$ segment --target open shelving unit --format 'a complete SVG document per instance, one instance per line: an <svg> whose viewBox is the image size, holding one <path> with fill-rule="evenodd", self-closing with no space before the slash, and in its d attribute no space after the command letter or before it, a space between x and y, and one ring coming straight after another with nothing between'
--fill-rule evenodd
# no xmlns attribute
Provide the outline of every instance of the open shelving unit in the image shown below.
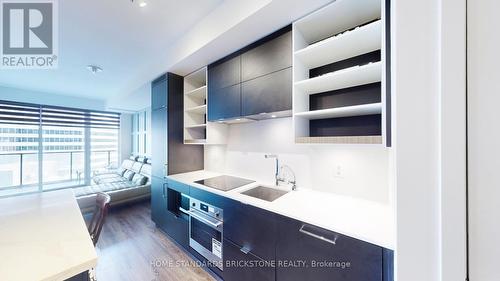
<svg viewBox="0 0 500 281"><path fill-rule="evenodd" d="M386 59L390 50L386 49L386 32L389 23L386 19L386 0L338 0L300 19L293 24L293 79L294 83L293 94L293 111L295 142L303 144L325 144L329 143L362 144L381 144L390 146L390 86L389 63Z"/></svg>
<svg viewBox="0 0 500 281"><path fill-rule="evenodd" d="M207 122L207 68L205 67L184 76L184 144L226 144L226 137L227 125L215 123Z"/></svg>

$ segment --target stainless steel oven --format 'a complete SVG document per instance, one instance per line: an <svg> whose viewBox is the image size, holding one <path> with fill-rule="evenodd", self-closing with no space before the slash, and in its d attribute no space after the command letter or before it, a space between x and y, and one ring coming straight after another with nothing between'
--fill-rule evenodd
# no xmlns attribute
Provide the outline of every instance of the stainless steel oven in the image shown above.
<svg viewBox="0 0 500 281"><path fill-rule="evenodd" d="M195 199L191 198L190 203L189 216L190 214L189 227L189 245L192 248L214 265L223 270L222 262L223 224L223 210L219 208Z"/></svg>

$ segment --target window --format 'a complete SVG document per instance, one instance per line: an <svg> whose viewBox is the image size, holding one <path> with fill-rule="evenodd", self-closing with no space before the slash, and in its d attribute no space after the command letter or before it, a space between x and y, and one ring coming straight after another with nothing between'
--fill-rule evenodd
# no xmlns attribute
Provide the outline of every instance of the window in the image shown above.
<svg viewBox="0 0 500 281"><path fill-rule="evenodd" d="M151 148L150 136L151 112L150 108L146 110L133 114L132 119L132 153L135 155L146 156L150 156Z"/></svg>
<svg viewBox="0 0 500 281"><path fill-rule="evenodd" d="M64 188L89 184L92 173L97 170L109 167L116 167L118 163L118 141L120 122L120 117L118 113L93 111L78 109L0 101L0 196L6 196L14 194Z"/></svg>

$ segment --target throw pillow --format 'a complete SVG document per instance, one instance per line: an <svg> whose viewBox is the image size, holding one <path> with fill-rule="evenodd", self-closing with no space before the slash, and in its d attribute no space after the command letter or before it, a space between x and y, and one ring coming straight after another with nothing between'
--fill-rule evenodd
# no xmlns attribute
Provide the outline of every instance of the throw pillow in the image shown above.
<svg viewBox="0 0 500 281"><path fill-rule="evenodd" d="M147 182L147 178L144 176L140 174L135 174L132 180L133 183L139 186L143 185Z"/></svg>
<svg viewBox="0 0 500 281"><path fill-rule="evenodd" d="M131 181L135 174L135 172L130 170L126 170L123 176L125 178L129 181Z"/></svg>

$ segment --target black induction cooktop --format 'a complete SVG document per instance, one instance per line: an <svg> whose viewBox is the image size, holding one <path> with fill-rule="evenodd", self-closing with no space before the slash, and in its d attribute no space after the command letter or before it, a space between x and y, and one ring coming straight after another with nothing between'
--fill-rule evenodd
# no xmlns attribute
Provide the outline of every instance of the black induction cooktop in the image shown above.
<svg viewBox="0 0 500 281"><path fill-rule="evenodd" d="M224 175L205 179L196 181L194 182L200 184L213 188L223 191L227 191L249 184L255 182L255 181L242 178L235 177L231 176Z"/></svg>

